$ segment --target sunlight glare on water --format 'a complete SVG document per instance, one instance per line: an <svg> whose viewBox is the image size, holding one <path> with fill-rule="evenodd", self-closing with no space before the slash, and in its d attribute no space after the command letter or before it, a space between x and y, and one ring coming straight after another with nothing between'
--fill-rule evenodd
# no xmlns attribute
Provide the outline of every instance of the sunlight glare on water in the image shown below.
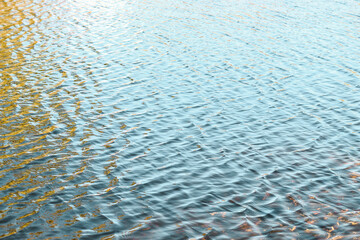
<svg viewBox="0 0 360 240"><path fill-rule="evenodd" d="M110 0L0 0L0 239L314 239L360 239L360 135L360 9L359 1L316 0L294 1L261 0L249 1L222 0L218 1L138 0L132 1Z"/></svg>

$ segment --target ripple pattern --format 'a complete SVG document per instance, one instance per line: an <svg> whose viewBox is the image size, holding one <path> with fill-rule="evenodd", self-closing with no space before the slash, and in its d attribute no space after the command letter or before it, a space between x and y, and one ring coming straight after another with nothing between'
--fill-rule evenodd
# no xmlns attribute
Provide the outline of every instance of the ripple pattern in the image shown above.
<svg viewBox="0 0 360 240"><path fill-rule="evenodd" d="M0 239L307 239L360 239L360 110L360 26L359 1L293 1L257 0L253 1L123 0L0 0Z"/></svg>

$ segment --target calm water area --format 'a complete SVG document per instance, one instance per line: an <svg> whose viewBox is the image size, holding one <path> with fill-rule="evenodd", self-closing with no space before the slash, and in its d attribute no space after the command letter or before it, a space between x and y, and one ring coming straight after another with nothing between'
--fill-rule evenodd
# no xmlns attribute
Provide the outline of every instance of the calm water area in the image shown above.
<svg viewBox="0 0 360 240"><path fill-rule="evenodd" d="M0 0L0 239L8 240L69 239L95 240L148 239L170 240L291 239L360 239L360 2L356 0L197 0Z"/></svg>

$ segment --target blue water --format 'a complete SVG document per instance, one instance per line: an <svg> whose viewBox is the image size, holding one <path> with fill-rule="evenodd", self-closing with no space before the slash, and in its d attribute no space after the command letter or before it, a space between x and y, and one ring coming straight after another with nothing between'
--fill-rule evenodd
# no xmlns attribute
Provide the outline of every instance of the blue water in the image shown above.
<svg viewBox="0 0 360 240"><path fill-rule="evenodd" d="M258 0L252 1L197 1L41 0L0 0L0 238L9 239L288 239L360 239L360 93L360 1L293 1Z"/></svg>

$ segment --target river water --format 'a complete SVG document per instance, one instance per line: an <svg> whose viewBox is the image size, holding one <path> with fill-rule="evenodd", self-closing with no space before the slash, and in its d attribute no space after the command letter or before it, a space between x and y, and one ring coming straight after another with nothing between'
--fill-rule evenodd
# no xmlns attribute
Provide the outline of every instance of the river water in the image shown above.
<svg viewBox="0 0 360 240"><path fill-rule="evenodd" d="M195 1L165 0L0 0L0 239L299 239L360 239L360 6L359 1L311 0L300 1L266 0L245 1L241 0Z"/></svg>

